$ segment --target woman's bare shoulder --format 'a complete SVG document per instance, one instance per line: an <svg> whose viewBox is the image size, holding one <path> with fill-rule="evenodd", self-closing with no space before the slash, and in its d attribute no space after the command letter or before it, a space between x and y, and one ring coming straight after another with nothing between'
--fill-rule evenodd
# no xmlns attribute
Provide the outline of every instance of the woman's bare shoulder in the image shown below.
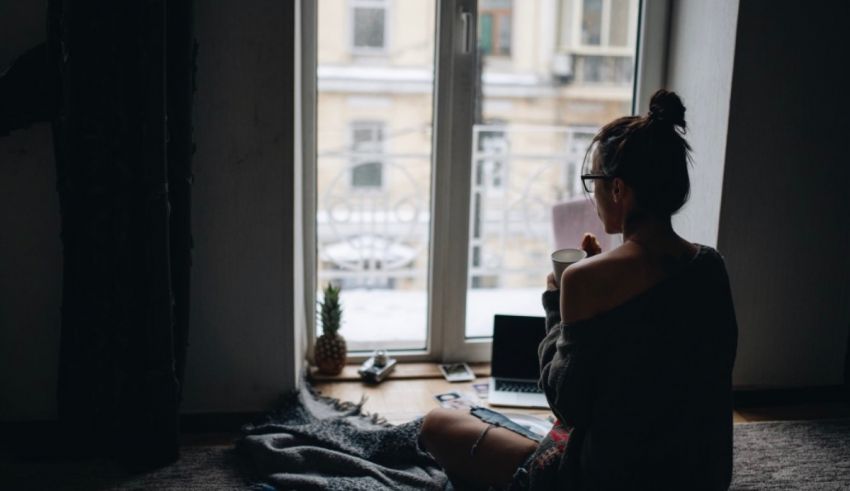
<svg viewBox="0 0 850 491"><path fill-rule="evenodd" d="M617 248L581 261L567 268L561 282L561 292L562 317L567 323L590 318L598 314L612 309L656 285L682 266L683 262L692 257L700 250L698 246L688 243L660 257L649 256L638 245L626 243Z"/></svg>
<svg viewBox="0 0 850 491"><path fill-rule="evenodd" d="M634 269L642 260L639 252L628 246L622 245L616 248L585 259L568 267L569 276L580 281L587 287L599 287L607 289L608 283L618 280L622 281L623 273Z"/></svg>
<svg viewBox="0 0 850 491"><path fill-rule="evenodd" d="M567 268L561 281L561 290L562 319L568 323L589 318L611 307L624 289L624 278L630 277L628 273L638 267L640 259L631 251L620 247L583 260Z"/></svg>

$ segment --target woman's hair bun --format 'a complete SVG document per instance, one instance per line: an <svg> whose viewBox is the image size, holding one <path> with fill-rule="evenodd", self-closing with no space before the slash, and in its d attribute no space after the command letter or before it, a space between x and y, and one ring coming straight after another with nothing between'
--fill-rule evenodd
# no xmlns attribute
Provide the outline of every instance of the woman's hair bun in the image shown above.
<svg viewBox="0 0 850 491"><path fill-rule="evenodd" d="M660 89L651 97L649 112L647 118L654 122L663 122L672 126L679 126L682 130L686 130L686 123L684 118L685 108L679 96L675 93L664 89Z"/></svg>

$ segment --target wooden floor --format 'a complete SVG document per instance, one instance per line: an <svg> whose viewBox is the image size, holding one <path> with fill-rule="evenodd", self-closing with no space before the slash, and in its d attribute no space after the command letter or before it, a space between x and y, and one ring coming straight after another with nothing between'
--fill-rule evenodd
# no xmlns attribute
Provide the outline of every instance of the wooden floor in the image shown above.
<svg viewBox="0 0 850 491"><path fill-rule="evenodd" d="M367 385L356 379L356 367L348 367L341 378L333 379L315 380L314 385L322 394L342 400L358 402L364 395L366 399L364 410L370 413L377 413L387 419L390 423L397 424L412 420L439 406L434 395L454 391L466 395L480 405L489 407L486 400L477 397L471 385L488 381L489 367L485 365L474 366L478 379L473 382L450 383L442 378L436 378L438 373L424 363L418 366L406 367L400 377L387 380L376 386ZM784 420L850 417L850 403L821 403L740 409L734 411L733 420L738 423ZM533 410L518 408L493 408L502 411L519 412L546 417L552 413L547 410ZM423 376L429 378L413 378Z"/></svg>

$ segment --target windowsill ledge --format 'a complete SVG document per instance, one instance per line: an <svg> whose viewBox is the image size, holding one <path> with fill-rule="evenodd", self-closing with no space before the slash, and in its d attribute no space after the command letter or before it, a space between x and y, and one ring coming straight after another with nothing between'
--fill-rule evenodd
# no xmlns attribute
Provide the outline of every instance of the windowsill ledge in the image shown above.
<svg viewBox="0 0 850 491"><path fill-rule="evenodd" d="M386 380L419 379L442 379L443 377L438 367L439 363L421 362L413 362L409 363L399 362L395 367ZM319 374L316 367L311 366L309 372L311 380L318 381L360 381L361 379L357 371L361 364L347 364L339 375L332 376ZM490 363L483 363L469 363L469 365L477 377L490 377Z"/></svg>

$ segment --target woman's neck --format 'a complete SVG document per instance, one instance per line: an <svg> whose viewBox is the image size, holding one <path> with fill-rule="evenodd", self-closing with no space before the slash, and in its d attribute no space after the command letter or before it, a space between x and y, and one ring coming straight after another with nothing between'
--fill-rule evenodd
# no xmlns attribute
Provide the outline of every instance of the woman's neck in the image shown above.
<svg viewBox="0 0 850 491"><path fill-rule="evenodd" d="M647 246L657 245L661 246L680 241L680 237L674 232L670 218L660 219L644 215L642 216L634 216L626 220L623 226L623 238L624 242L629 241L642 245Z"/></svg>

